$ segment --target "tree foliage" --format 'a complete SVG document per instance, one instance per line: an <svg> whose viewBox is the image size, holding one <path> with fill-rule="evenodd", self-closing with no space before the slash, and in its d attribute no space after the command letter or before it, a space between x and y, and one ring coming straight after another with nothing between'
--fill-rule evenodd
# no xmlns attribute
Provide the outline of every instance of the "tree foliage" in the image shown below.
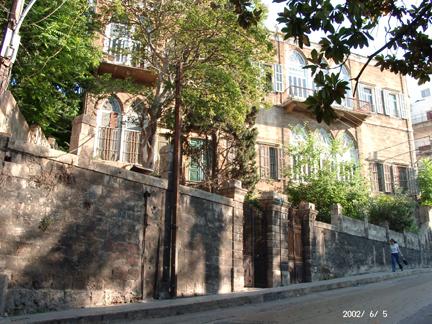
<svg viewBox="0 0 432 324"><path fill-rule="evenodd" d="M69 139L72 119L78 114L82 103L84 90L91 84L94 78L91 72L99 64L100 52L93 46L94 32L97 28L97 21L89 9L87 0L50 1L46 0L38 0L25 19L20 31L21 39L21 45L12 72L10 89L27 121L31 124L36 123L40 125L45 133L56 138L61 146L65 147ZM7 1L2 7L1 24L6 22L11 1Z"/></svg>
<svg viewBox="0 0 432 324"><path fill-rule="evenodd" d="M329 149L320 144L316 137L316 134L309 132L304 143L289 147L290 154L296 159L295 165L287 172L290 180L287 189L287 193L294 205L298 205L302 201L307 201L315 204L319 212L318 216L318 220L330 222L331 216L331 209L333 205L340 204L343 209L344 215L355 218L362 219L366 216L369 193L368 187L364 180L360 175L359 171L359 167L352 162L346 161L342 161L341 157L348 148L344 147L340 141L336 139L332 140L331 144Z"/></svg>
<svg viewBox="0 0 432 324"><path fill-rule="evenodd" d="M381 194L381 195L371 198L370 203L368 208L369 220L372 224L383 225L386 221L389 225L389 228L398 232L409 231L415 231L416 229L414 214L416 203L411 197L402 194L390 195Z"/></svg>
<svg viewBox="0 0 432 324"><path fill-rule="evenodd" d="M422 0L418 6L409 5L402 1L365 1L355 0L336 3L330 0L273 0L277 3L287 3L284 11L279 14L278 22L283 25L282 31L285 35L285 39L294 38L301 48L310 45L309 35L314 32L321 32L325 35L319 40L320 49L313 52L308 67L314 76L314 80L321 88L306 101L316 115L318 121L324 121L329 124L336 116L331 106L333 101L340 102L344 96L347 83L340 78L340 71L326 75L323 69L327 69L328 65L323 62L323 58L333 62L340 68L349 58L353 50L364 50L374 41L373 32L379 23L387 25L385 44L380 48L367 56L367 61L358 74L352 78L356 83L354 94L357 88L357 84L366 66L374 59L381 70L387 69L393 72L411 76L417 79L422 83L429 81L432 70L432 40L426 31L431 27L432 15L432 2L428 0ZM404 53L398 56L397 49Z"/></svg>
<svg viewBox="0 0 432 324"><path fill-rule="evenodd" d="M420 165L418 173L418 182L420 193L420 203L425 206L432 206L432 161L429 159L423 159L420 161Z"/></svg>
<svg viewBox="0 0 432 324"><path fill-rule="evenodd" d="M140 44L139 50L133 53L134 57L146 63L148 68L156 75L156 81L152 92L138 94L145 99L144 114L148 117L150 127L144 130L143 138L143 164L149 167L153 166L152 158L154 150L156 127L161 121L169 130L173 128L172 108L175 95L175 81L180 63L183 74L181 81L182 89L181 98L184 114L184 131L193 131L204 136L210 134L218 136L231 132L233 140L245 131L244 127L248 125L247 118L253 107L260 107L265 96L264 82L254 61L267 61L272 49L265 29L260 23L246 30L240 27L233 5L224 0L214 1L173 0L161 1L123 1L117 0L114 8L108 3L105 12L114 12L110 21L126 23L132 32L132 39ZM193 152L185 147L184 153Z"/></svg>

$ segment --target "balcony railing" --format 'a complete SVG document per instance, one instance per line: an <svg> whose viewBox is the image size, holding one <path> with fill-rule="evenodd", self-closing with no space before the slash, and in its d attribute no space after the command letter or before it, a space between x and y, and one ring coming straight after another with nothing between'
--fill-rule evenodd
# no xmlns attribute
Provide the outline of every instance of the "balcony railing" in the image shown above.
<svg viewBox="0 0 432 324"><path fill-rule="evenodd" d="M350 97L346 97L342 99L341 104L334 103L332 108L356 112L361 113L367 113L371 112L371 105L369 102ZM313 89L290 85L285 92L283 96L286 96L285 100L291 99L291 100L303 102L311 95L312 95L317 91Z"/></svg>
<svg viewBox="0 0 432 324"><path fill-rule="evenodd" d="M117 128L103 127L98 127L95 146L95 156L104 160L117 161L129 163L138 164L140 159L140 154L141 132L137 131Z"/></svg>
<svg viewBox="0 0 432 324"><path fill-rule="evenodd" d="M429 112L425 112L412 115L412 124L416 124L432 120L432 111L427 111Z"/></svg>
<svg viewBox="0 0 432 324"><path fill-rule="evenodd" d="M140 47L139 43L129 38L107 38L106 41L105 54L107 54L106 60L111 63L130 66L135 67L140 67L144 68L145 64L143 60L138 58L134 57L133 53L139 51Z"/></svg>

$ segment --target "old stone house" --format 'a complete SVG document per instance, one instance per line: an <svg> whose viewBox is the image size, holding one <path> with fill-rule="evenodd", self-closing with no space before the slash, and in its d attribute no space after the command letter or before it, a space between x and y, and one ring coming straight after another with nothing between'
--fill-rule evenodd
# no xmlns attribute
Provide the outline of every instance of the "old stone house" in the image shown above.
<svg viewBox="0 0 432 324"><path fill-rule="evenodd" d="M268 96L273 103L273 108L260 110L256 122L259 133L256 148L260 180L257 186L258 191L282 191L287 183L286 170L296 162L287 153L287 146L303 141L307 131L315 132L325 147L334 138L341 139L347 151L341 160L357 163L363 176L370 181L372 192L392 193L400 188L415 193L414 172L415 156L413 144L413 134L410 119L406 81L403 76L380 70L371 63L365 70L360 80L357 94L353 94L354 84L351 80L356 76L367 59L356 54L341 68L341 74L345 80L350 82L350 89L342 103L334 106L339 119L331 125L319 124L303 104L304 100L313 92L315 87L308 71L303 69L307 61L307 57L314 46L301 50L289 41L282 41L273 35L276 52L273 62L268 62L272 70L273 92ZM128 94L121 93L99 101L88 94L83 113L74 120L70 150L79 155L82 163L91 159L107 160L123 168L138 163L141 125L145 127L145 120L137 123L136 108L142 104ZM115 78L131 78L136 82L151 86L153 77L144 63L133 59L131 52L136 45L127 33L121 32L127 26L113 22L107 24L104 36L97 40L106 55L99 68L99 73L109 73ZM164 136L158 136L154 158L156 162L154 173L167 177L170 163L169 154L171 147ZM204 180L203 164L184 159L183 178L190 183L198 183ZM197 146L204 139L192 138Z"/></svg>
<svg viewBox="0 0 432 324"><path fill-rule="evenodd" d="M412 110L411 114L412 118L412 125L414 133L415 147L417 158L428 157L432 155L431 137L432 131L432 86L430 82L415 89L414 90L411 97L412 106Z"/></svg>

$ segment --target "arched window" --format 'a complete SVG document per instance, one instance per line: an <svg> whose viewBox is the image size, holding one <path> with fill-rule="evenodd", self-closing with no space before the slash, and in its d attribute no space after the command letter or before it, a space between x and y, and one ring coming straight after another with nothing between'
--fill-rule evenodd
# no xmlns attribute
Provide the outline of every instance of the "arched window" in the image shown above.
<svg viewBox="0 0 432 324"><path fill-rule="evenodd" d="M127 114L126 115L125 125L126 129L133 130L141 130L141 126L142 127L146 128L148 123L148 118L144 115L145 113L145 108L144 103L140 100L135 100L132 104Z"/></svg>
<svg viewBox="0 0 432 324"><path fill-rule="evenodd" d="M121 128L121 106L119 101L115 96L111 96L105 100L102 106L97 113L97 123L98 127Z"/></svg>
<svg viewBox="0 0 432 324"><path fill-rule="evenodd" d="M286 61L288 81L290 95L303 98L306 98L309 94L310 83L308 79L308 74L307 70L302 68L306 65L306 62L302 55L296 51L292 51L287 53L287 59Z"/></svg>
<svg viewBox="0 0 432 324"><path fill-rule="evenodd" d="M356 147L356 143L355 141L349 133L345 132L342 137L342 144L343 152L341 158L342 162L352 163L353 164L357 165L359 161L358 152Z"/></svg>
<svg viewBox="0 0 432 324"><path fill-rule="evenodd" d="M351 82L350 80L351 78L349 73L345 66L342 66L341 72L341 76L343 80L348 82L348 86L349 88L346 92L345 97L342 101L342 105L348 108L352 108L353 106L353 101L352 99L353 95L351 86Z"/></svg>
<svg viewBox="0 0 432 324"><path fill-rule="evenodd" d="M291 131L290 144L294 146L299 145L306 142L307 140L307 132L304 126L300 125L296 125Z"/></svg>
<svg viewBox="0 0 432 324"><path fill-rule="evenodd" d="M310 168L308 162L304 160L302 156L294 151L291 157L291 169L292 167L291 174L292 178L296 181L304 181L306 175L310 173ZM290 143L293 148L297 147L307 142L307 138L308 136L307 131L304 126L300 125L296 125L291 132Z"/></svg>
<svg viewBox="0 0 432 324"><path fill-rule="evenodd" d="M320 155L319 168L323 168L325 161L329 161L330 160L332 141L332 137L330 133L326 130L323 128L319 128L316 132L316 133L318 148Z"/></svg>

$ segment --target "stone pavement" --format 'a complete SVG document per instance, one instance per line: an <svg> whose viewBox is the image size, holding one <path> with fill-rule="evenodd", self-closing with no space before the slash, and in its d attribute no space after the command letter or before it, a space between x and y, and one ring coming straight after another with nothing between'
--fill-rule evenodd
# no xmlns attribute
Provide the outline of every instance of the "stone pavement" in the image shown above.
<svg viewBox="0 0 432 324"><path fill-rule="evenodd" d="M283 287L264 289L254 289L246 292L186 298L180 298L173 300L151 301L147 302L104 307L76 309L39 314L18 316L0 319L0 323L93 323L126 322L141 319L157 318L204 311L250 304L256 304L323 291L356 286L423 273L432 273L432 268L423 268L393 273L380 273L368 274L309 283L295 284Z"/></svg>

